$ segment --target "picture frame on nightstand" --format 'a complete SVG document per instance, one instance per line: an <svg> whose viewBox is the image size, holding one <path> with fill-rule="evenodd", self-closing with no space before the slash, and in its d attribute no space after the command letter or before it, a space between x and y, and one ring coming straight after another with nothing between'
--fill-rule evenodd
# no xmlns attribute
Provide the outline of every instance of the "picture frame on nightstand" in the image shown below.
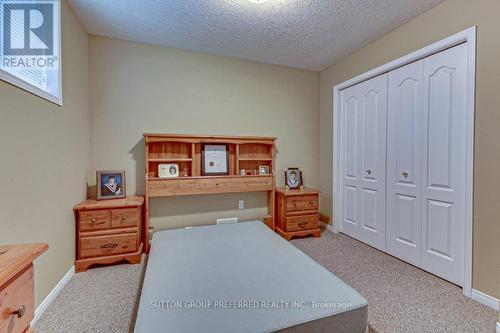
<svg viewBox="0 0 500 333"><path fill-rule="evenodd" d="M97 171L96 174L97 196L97 200L115 199L122 198L126 198L126 187L125 170L107 170L103 171Z"/></svg>
<svg viewBox="0 0 500 333"><path fill-rule="evenodd" d="M299 168L289 168L285 169L285 187L286 191L291 190L303 190L304 188L304 183L302 170Z"/></svg>

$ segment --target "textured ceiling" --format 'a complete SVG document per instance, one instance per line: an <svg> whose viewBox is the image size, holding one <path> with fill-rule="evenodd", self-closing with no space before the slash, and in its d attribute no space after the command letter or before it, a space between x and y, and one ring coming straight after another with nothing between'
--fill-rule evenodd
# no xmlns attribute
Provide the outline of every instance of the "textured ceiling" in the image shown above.
<svg viewBox="0 0 500 333"><path fill-rule="evenodd" d="M349 54L438 4L444 0L271 0L263 4L254 4L245 0L68 0L89 33L144 43L233 57L260 62L313 70L321 70L338 61Z"/></svg>

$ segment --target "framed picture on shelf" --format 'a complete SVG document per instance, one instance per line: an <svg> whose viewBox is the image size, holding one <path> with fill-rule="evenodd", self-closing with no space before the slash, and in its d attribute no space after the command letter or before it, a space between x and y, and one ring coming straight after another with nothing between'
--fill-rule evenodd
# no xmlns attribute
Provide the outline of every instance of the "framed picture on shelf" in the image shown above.
<svg viewBox="0 0 500 333"><path fill-rule="evenodd" d="M172 178L179 177L179 164L175 163L168 163L166 164L159 164L158 167L158 172L159 178Z"/></svg>
<svg viewBox="0 0 500 333"><path fill-rule="evenodd" d="M270 173L270 169L268 165L262 165L260 166L259 167L259 175L269 175Z"/></svg>
<svg viewBox="0 0 500 333"><path fill-rule="evenodd" d="M125 198L126 196L125 170L114 170L110 171L97 171L96 174L97 196L97 200L113 199L120 198Z"/></svg>
<svg viewBox="0 0 500 333"><path fill-rule="evenodd" d="M285 170L285 189L288 190L298 189L303 190L304 186L303 176L302 173L301 169L297 168L288 168L286 169Z"/></svg>
<svg viewBox="0 0 500 333"><path fill-rule="evenodd" d="M229 175L229 161L228 144L203 144L201 153L202 157L202 175L206 176L217 175Z"/></svg>

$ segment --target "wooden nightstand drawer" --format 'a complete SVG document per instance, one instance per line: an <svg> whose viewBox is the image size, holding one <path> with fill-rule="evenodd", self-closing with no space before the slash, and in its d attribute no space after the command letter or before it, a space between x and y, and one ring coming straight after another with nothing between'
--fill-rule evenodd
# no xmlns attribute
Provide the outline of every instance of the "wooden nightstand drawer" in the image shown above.
<svg viewBox="0 0 500 333"><path fill-rule="evenodd" d="M318 196L314 195L306 195L302 196L294 196L286 198L286 212L298 211L313 210L318 210Z"/></svg>
<svg viewBox="0 0 500 333"><path fill-rule="evenodd" d="M20 333L25 331L26 327L29 327L30 323L34 316L34 271L33 266L31 266L10 284L2 290L0 292L0 333ZM14 315L14 311L19 311L19 315Z"/></svg>
<svg viewBox="0 0 500 333"><path fill-rule="evenodd" d="M83 237L80 241L80 257L82 258L104 256L132 252L137 251L138 241L138 233L130 233L128 234L124 234L105 236Z"/></svg>
<svg viewBox="0 0 500 333"><path fill-rule="evenodd" d="M126 227L131 227L139 225L140 217L140 210L137 208L131 208L127 209L115 209L111 210L111 228Z"/></svg>
<svg viewBox="0 0 500 333"><path fill-rule="evenodd" d="M296 231L319 228L318 227L318 225L319 215L304 215L302 216L287 217L286 220L286 231Z"/></svg>
<svg viewBox="0 0 500 333"><path fill-rule="evenodd" d="M105 229L110 227L110 218L108 210L91 210L87 211L83 211L79 212L79 225L80 231L91 231Z"/></svg>

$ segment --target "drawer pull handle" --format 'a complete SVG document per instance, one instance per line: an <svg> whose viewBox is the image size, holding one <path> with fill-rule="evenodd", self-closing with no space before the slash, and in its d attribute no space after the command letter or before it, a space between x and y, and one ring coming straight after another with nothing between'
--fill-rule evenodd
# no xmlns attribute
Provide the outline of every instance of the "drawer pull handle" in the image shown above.
<svg viewBox="0 0 500 333"><path fill-rule="evenodd" d="M16 314L18 318L22 318L24 315L26 311L26 309L25 305L21 305L18 309L19 310L14 311L13 313L15 316Z"/></svg>
<svg viewBox="0 0 500 333"><path fill-rule="evenodd" d="M118 244L114 243L107 243L109 244L101 245L101 248L106 249L110 248L114 248L118 246Z"/></svg>
<svg viewBox="0 0 500 333"><path fill-rule="evenodd" d="M93 224L95 224L97 220L96 218L92 218L90 223Z"/></svg>
<svg viewBox="0 0 500 333"><path fill-rule="evenodd" d="M121 219L123 221L125 221L127 218L126 214L125 216L122 216Z"/></svg>
<svg viewBox="0 0 500 333"><path fill-rule="evenodd" d="M298 223L299 227L303 227L302 228L306 226L307 226L308 223L304 221Z"/></svg>

